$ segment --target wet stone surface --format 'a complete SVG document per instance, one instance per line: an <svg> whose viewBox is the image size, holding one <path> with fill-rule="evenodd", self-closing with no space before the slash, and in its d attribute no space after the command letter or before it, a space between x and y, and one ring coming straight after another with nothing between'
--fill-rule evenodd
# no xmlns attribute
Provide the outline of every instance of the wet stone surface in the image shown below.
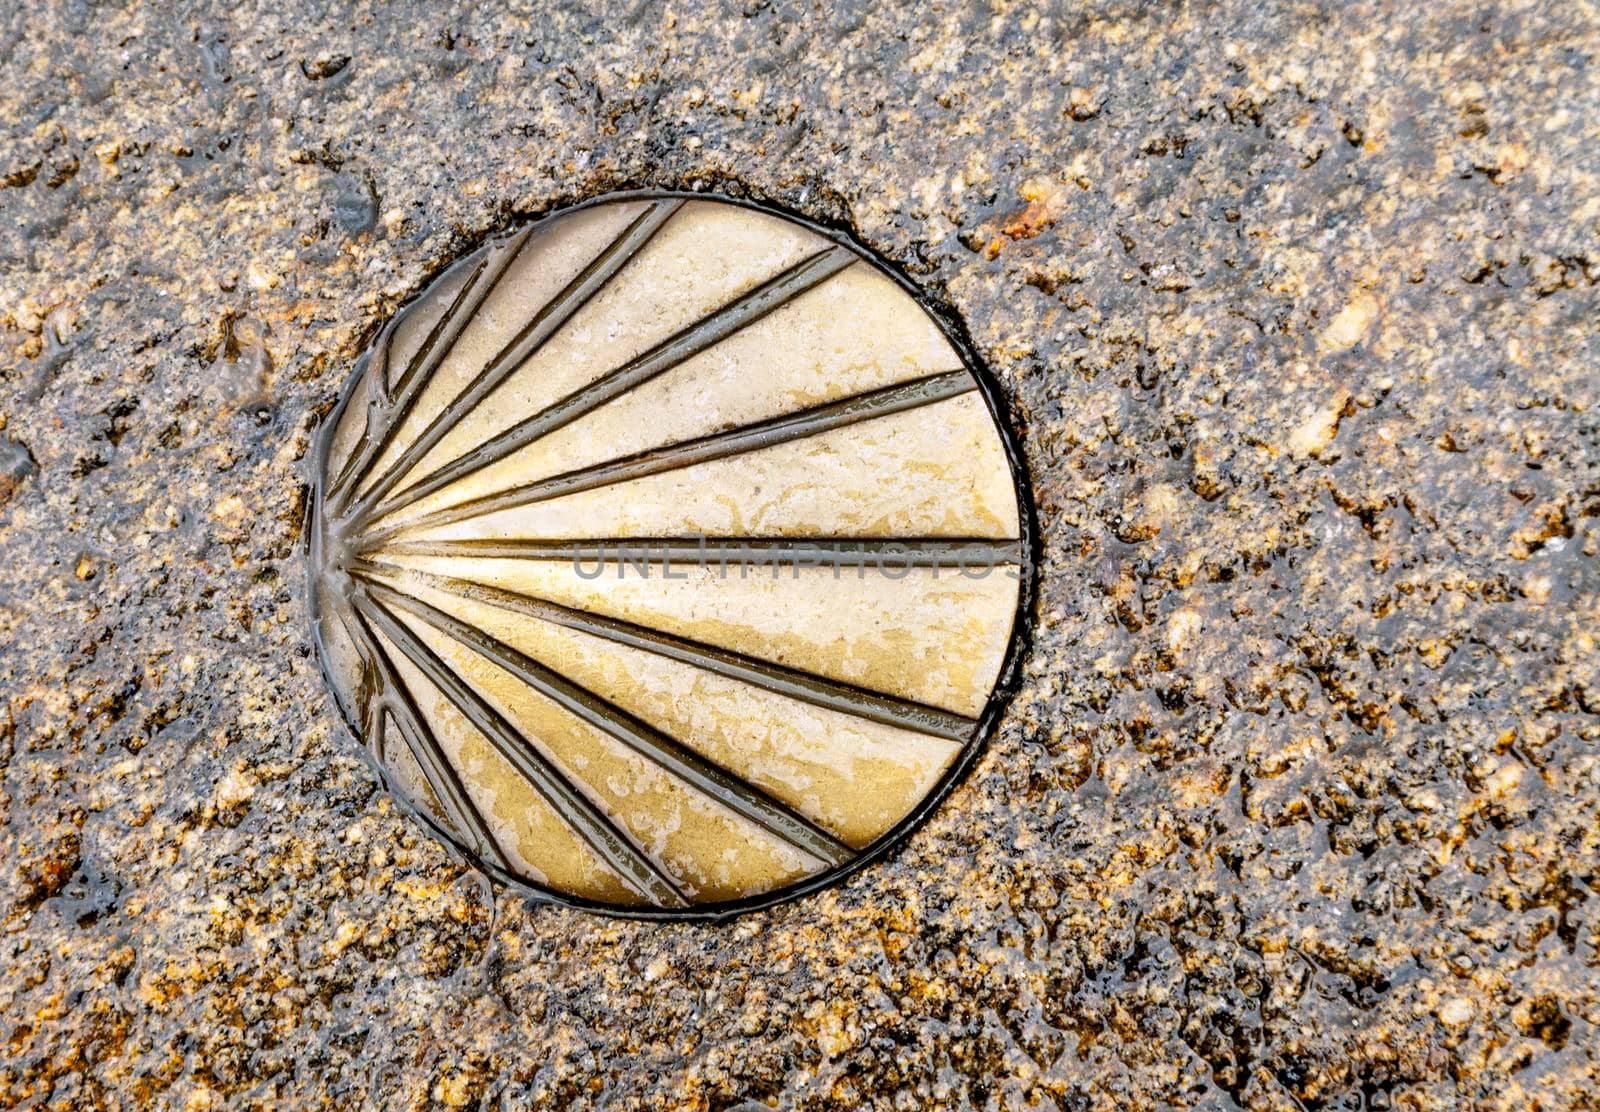
<svg viewBox="0 0 1600 1112"><path fill-rule="evenodd" d="M1600 27L1574 4L1169 7L1106 1L1067 12L846 4L826 19L790 3L541 10L493 16L406 2L383 9L245 3L167 11L65 3L7 8L0 37L0 661L9 708L0 722L0 1085L8 1102L61 1106L440 1106L1151 1107L1583 1107L1597 1086L1597 604ZM609 190L643 185L741 192L847 228L959 313L1008 397L1033 479L1044 539L1037 632L1018 695L981 761L901 852L821 894L718 926L623 923L494 896L383 794L325 692L307 633L302 547L312 430L381 323L451 260L520 218Z"/></svg>

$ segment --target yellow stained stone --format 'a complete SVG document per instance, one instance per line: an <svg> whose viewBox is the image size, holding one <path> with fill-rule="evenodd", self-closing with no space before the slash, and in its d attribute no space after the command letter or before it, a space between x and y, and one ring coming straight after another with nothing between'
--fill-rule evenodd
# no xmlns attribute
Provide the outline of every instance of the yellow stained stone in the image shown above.
<svg viewBox="0 0 1600 1112"><path fill-rule="evenodd" d="M1027 571L1027 518L1005 438L962 351L901 284L855 246L787 217L712 197L642 194L588 204L491 243L451 268L391 322L361 362L320 440L312 558L318 645L340 704L393 788L442 835L491 874L546 898L630 915L722 914L768 902L845 871L891 841L972 753L1014 644Z"/></svg>

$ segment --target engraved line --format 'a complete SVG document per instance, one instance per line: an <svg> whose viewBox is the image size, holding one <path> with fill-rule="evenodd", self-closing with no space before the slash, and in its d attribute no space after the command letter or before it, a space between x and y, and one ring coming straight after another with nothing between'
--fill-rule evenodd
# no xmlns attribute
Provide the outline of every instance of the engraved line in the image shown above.
<svg viewBox="0 0 1600 1112"><path fill-rule="evenodd" d="M478 857L504 870L510 870L510 864L453 769L437 750L437 743L420 723L407 723L396 715L391 706L380 710L380 723L392 724L415 759L435 797L441 801L454 828L472 844Z"/></svg>
<svg viewBox="0 0 1600 1112"><path fill-rule="evenodd" d="M371 356L357 372L362 377L359 386L352 391L345 403L345 411L359 404L361 408L361 431L336 475L328 486L325 501L331 506L333 499L341 494L358 472L358 465L364 446L370 438L373 419L387 404L387 366L390 348L397 320L393 317L380 333ZM345 413L340 412L329 427L330 444Z"/></svg>
<svg viewBox="0 0 1600 1112"><path fill-rule="evenodd" d="M342 509L360 476L381 453L383 445L393 436L396 426L393 416L393 394L389 382L389 366L394 335L405 314L401 313L391 318L383 332L374 362L376 374L369 386L368 415L363 435L330 492L328 504L335 511ZM424 342L413 355L412 364L429 349L439 330L479 281L489 257L485 252L473 265L470 273L450 303L434 324ZM374 419L388 421L374 433Z"/></svg>
<svg viewBox="0 0 1600 1112"><path fill-rule="evenodd" d="M688 538L609 538L600 540L472 539L397 542L382 547L386 555L567 561L576 564L686 564L727 570L727 566L857 568L879 565L894 570L905 568L988 568L1022 563L1020 542L1014 540L907 538L890 540L866 538L746 538L696 537Z"/></svg>
<svg viewBox="0 0 1600 1112"><path fill-rule="evenodd" d="M380 407L387 406L390 400L389 367L394 339L400 321L397 315L391 318L384 328L371 363L372 375L367 385L369 404L375 404Z"/></svg>
<svg viewBox="0 0 1600 1112"><path fill-rule="evenodd" d="M444 313L440 316L396 383L381 433L363 444L362 458L358 473L364 474L389 445L403 426L416 402L439 365L452 349L462 333L474 320L486 299L493 293L526 243L535 226L531 226L519 233L497 253L487 251ZM343 492L336 512L342 514L356 483Z"/></svg>
<svg viewBox="0 0 1600 1112"><path fill-rule="evenodd" d="M560 474L482 496L374 531L359 542L362 550L371 549L404 530L442 525L575 493L771 447L865 421L942 401L977 389L977 382L964 369L923 378L812 409Z"/></svg>
<svg viewBox="0 0 1600 1112"><path fill-rule="evenodd" d="M492 250L485 251L443 312L436 318L404 369L395 377L391 393L404 397L409 385L416 380L424 367L431 372L473 318L498 281L518 254L528 235L525 231L499 253Z"/></svg>
<svg viewBox="0 0 1600 1112"><path fill-rule="evenodd" d="M350 700L361 704L362 729L367 743L378 763L384 764L386 751L384 734L378 724L381 720L381 706L380 683L376 678L368 680L366 673L378 671L376 665L367 659L368 638L365 629L359 627L357 616L346 606L336 605L329 608L350 641L361 662L364 682L371 682L372 689L367 698L361 699L359 690L349 693Z"/></svg>
<svg viewBox="0 0 1600 1112"><path fill-rule="evenodd" d="M656 906L686 907L685 893L557 769L550 764L519 731L456 674L406 626L373 602L366 587L362 586L353 600L358 609L391 639L558 814L600 858L619 873L630 886Z"/></svg>
<svg viewBox="0 0 1600 1112"><path fill-rule="evenodd" d="M810 257L603 376L513 426L409 486L359 520L383 518L498 461L542 437L578 419L616 397L673 368L775 310L857 261L858 256L843 246L832 246Z"/></svg>
<svg viewBox="0 0 1600 1112"><path fill-rule="evenodd" d="M641 251L684 202L680 199L657 201L637 216L612 242L525 324L518 334L495 355L454 400L438 412L418 437L399 453L382 475L354 503L350 513L365 514L454 429L461 419L485 400L549 340Z"/></svg>
<svg viewBox="0 0 1600 1112"><path fill-rule="evenodd" d="M371 655L371 665L382 674L383 695L372 701L374 717L381 727L385 708L389 712L435 796L445 809L458 833L474 843L479 856L503 869L509 869L509 864L465 786L460 780L384 648L363 617L355 615L361 631L360 641Z"/></svg>
<svg viewBox="0 0 1600 1112"><path fill-rule="evenodd" d="M816 706L874 722L964 743L971 740L978 721L945 710L860 688L846 683L627 622L496 587L465 580L358 558L349 565L352 572L416 580L442 591L673 660Z"/></svg>
<svg viewBox="0 0 1600 1112"><path fill-rule="evenodd" d="M833 867L852 859L854 852L841 842L754 785L623 710L600 695L569 680L511 646L424 601L370 580L372 594L388 605L403 608L491 662L592 727L599 730L673 776L795 848Z"/></svg>

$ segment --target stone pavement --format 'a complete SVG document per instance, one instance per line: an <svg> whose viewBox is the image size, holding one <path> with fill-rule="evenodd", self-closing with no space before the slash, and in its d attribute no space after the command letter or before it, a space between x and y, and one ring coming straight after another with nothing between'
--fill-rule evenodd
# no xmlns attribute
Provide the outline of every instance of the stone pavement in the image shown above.
<svg viewBox="0 0 1600 1112"><path fill-rule="evenodd" d="M0 673L9 709L0 722L0 1099L27 1107L299 1107L940 1108L1571 1108L1600 1092L1600 782L1600 373L1600 15L1586 3L1368 3L794 4L497 5L258 3L104 6L60 0L0 14ZM310 439L358 354L392 312L463 251L528 216L612 189L655 186L749 195L851 231L959 317L1010 401L1044 533L1036 628L1018 693L982 760L898 854L830 890L719 926L628 923L496 897L382 793L326 693L308 635L302 537Z"/></svg>

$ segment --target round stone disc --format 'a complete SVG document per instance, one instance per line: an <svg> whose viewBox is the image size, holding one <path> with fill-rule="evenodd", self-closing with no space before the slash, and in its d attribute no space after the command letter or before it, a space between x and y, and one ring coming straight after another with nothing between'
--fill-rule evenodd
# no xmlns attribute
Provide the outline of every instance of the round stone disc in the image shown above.
<svg viewBox="0 0 1600 1112"><path fill-rule="evenodd" d="M1029 572L1029 519L1011 448L987 389L958 344L887 269L840 236L754 206L700 195L627 194L570 209L489 243L451 267L391 321L361 360L319 440L311 576L318 646L341 708L389 784L429 826L492 875L552 900L629 915L722 915L816 887L883 851L929 808L981 743L1014 651Z"/></svg>

